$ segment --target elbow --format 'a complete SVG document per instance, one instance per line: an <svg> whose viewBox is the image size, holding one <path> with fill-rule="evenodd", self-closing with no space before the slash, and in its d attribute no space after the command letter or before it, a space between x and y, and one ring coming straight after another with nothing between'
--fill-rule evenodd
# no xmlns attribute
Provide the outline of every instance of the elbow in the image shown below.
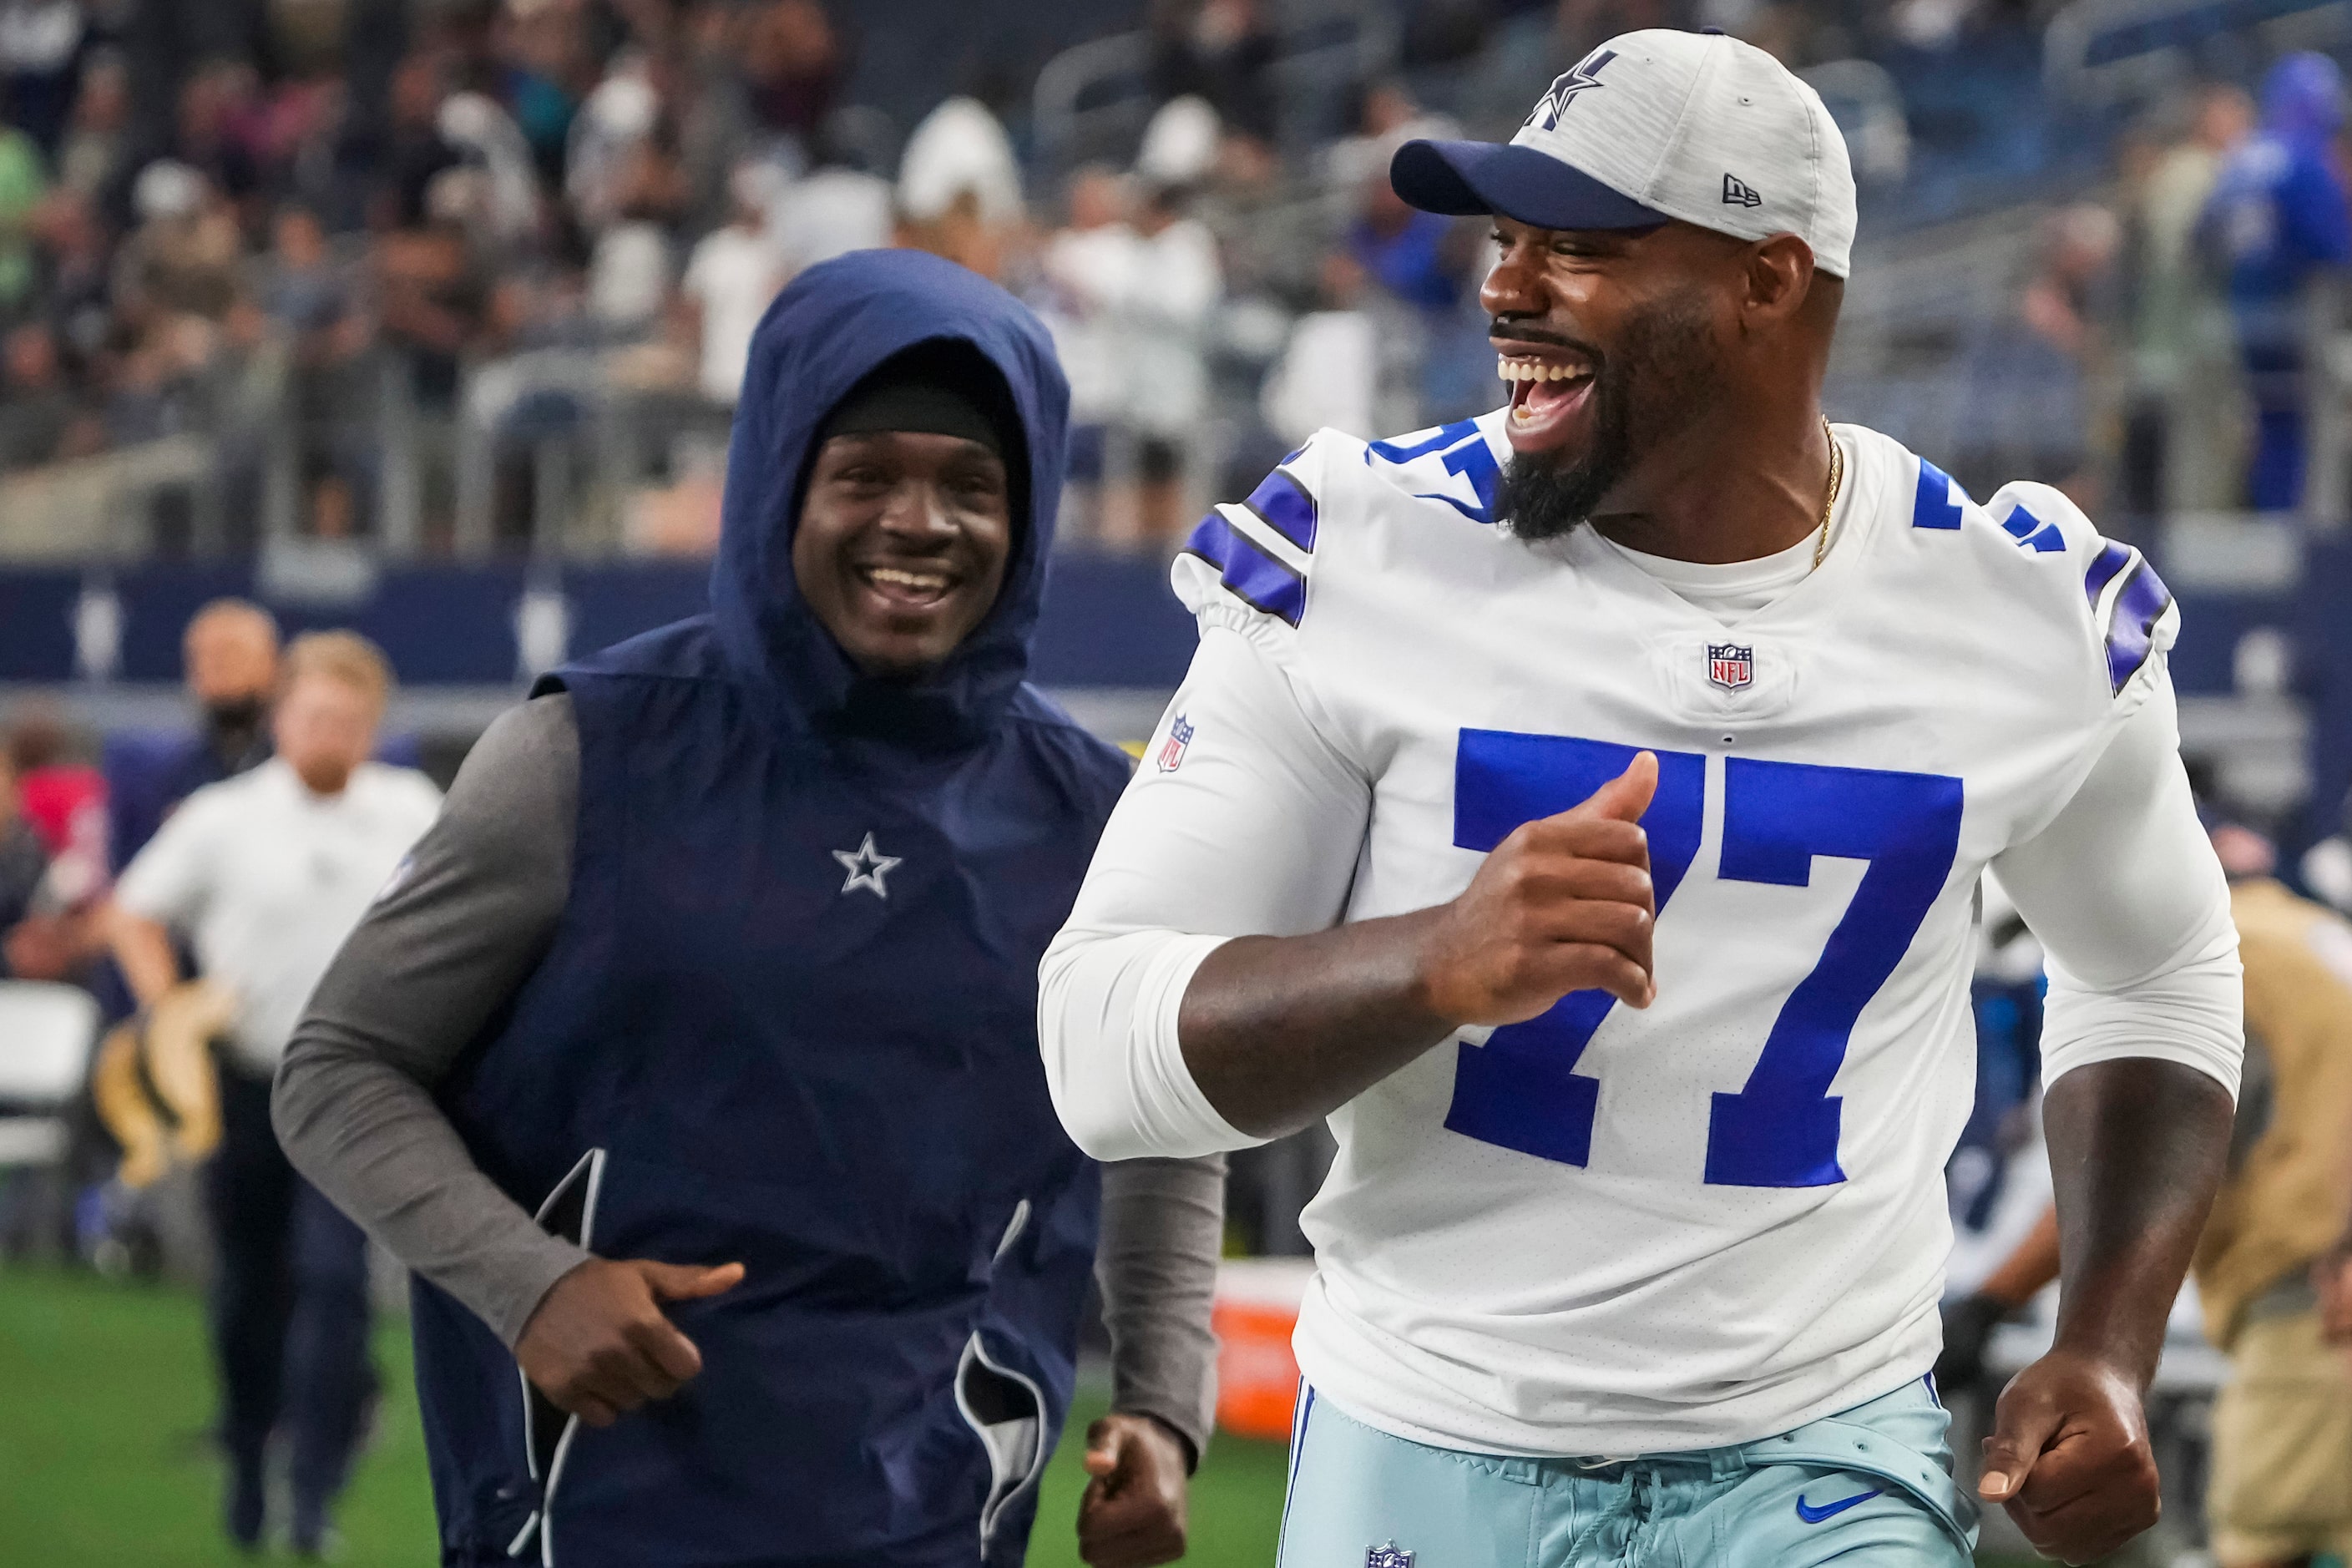
<svg viewBox="0 0 2352 1568"><path fill-rule="evenodd" d="M1065 1131L1082 1152L1104 1163L1151 1157L1187 1158L1219 1152L1257 1142L1234 1131L1209 1107L1186 1070L1160 994L1173 977L1160 933L1136 933L1113 939L1073 938L1066 931L1041 963L1037 1032L1050 1097Z"/></svg>

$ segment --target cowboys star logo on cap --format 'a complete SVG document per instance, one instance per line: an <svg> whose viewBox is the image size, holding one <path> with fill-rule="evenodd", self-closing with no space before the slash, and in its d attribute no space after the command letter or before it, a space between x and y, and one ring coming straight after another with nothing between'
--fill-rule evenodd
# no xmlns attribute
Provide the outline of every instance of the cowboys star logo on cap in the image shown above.
<svg viewBox="0 0 2352 1568"><path fill-rule="evenodd" d="M1559 76L1526 121L1528 125L1538 125L1547 130L1556 127L1559 117L1578 93L1605 85L1598 79L1599 74L1615 57L1614 51L1603 48L1595 51L1569 72Z"/></svg>
<svg viewBox="0 0 2352 1568"><path fill-rule="evenodd" d="M1844 140L1816 91L1763 50L1727 36L1646 28L1612 37L1551 86L1509 143L1414 139L1397 149L1390 174L1397 194L1415 208L1445 215L1495 215L1549 230L1644 230L1675 220L1751 242L1792 234L1809 246L1817 269L1834 277L1849 275L1856 215L1855 188Z"/></svg>

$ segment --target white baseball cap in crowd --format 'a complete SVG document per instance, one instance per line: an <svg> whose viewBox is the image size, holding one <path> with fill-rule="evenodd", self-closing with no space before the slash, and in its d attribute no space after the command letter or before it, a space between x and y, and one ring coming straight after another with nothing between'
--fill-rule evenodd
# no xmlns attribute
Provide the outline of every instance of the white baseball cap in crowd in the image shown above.
<svg viewBox="0 0 2352 1568"><path fill-rule="evenodd" d="M1418 140L1402 144L1391 161L1391 180L1400 197L1417 208L1444 215L1499 215L1545 229L1633 229L1676 220L1747 239L1792 233L1807 242L1820 271L1847 277L1856 222L1855 187L1844 140L1815 90L1761 49L1723 34L1647 28L1612 38L1553 83L1510 143Z"/></svg>

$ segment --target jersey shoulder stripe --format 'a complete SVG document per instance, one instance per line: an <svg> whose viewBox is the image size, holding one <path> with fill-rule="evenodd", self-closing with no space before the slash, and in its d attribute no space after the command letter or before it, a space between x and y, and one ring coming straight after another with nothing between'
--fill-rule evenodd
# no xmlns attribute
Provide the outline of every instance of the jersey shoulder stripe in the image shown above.
<svg viewBox="0 0 2352 1568"><path fill-rule="evenodd" d="M1297 628L1305 616L1307 580L1304 571L1284 561L1260 537L1255 537L1245 525L1238 526L1223 505L1202 520L1189 539L1181 554L1200 558L1217 569L1219 584L1252 609L1272 616Z"/></svg>
<svg viewBox="0 0 2352 1568"><path fill-rule="evenodd" d="M1242 503L1253 514L1300 551L1311 554L1315 547L1319 510L1316 499L1287 466L1277 467ZM1300 455L1294 453L1286 465Z"/></svg>
<svg viewBox="0 0 2352 1568"><path fill-rule="evenodd" d="M2172 595L2153 567L2136 548L2110 541L2093 561L2084 577L2084 589L2105 647L2111 688L2118 694L2145 664L2161 641L2168 644L2170 637L2162 635L2168 615L2177 619Z"/></svg>
<svg viewBox="0 0 2352 1568"><path fill-rule="evenodd" d="M1914 528L1956 531L1961 528L1965 509L1975 504L1955 479L1926 458L1920 456L1912 519Z"/></svg>

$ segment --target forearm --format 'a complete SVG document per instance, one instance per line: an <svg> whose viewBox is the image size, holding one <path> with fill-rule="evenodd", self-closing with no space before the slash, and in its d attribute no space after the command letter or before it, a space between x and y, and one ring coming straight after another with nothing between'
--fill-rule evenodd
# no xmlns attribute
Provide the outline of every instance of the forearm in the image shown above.
<svg viewBox="0 0 2352 1568"><path fill-rule="evenodd" d="M1112 1163L1104 1169L1103 1222L1097 1267L1113 1351L1113 1411L1153 1416L1183 1437L1196 1464L1213 1424L1216 1343L1210 1325L1217 1264L1222 1250L1225 1165L1222 1154L1187 1160L1143 1159Z"/></svg>
<svg viewBox="0 0 2352 1568"><path fill-rule="evenodd" d="M1202 963L1182 999L1177 1025L1185 1064L1208 1101L1234 1126L1256 1138L1276 1138L1313 1123L1447 1037L1456 1026L1434 1011L1422 977L1421 954L1437 910L1424 910L1297 936L1239 938L1221 945Z"/></svg>
<svg viewBox="0 0 2352 1568"><path fill-rule="evenodd" d="M117 907L109 917L109 943L133 996L142 1008L151 1007L181 979L177 960L168 931L158 922Z"/></svg>
<svg viewBox="0 0 2352 1568"><path fill-rule="evenodd" d="M2233 1109L2228 1089L2210 1075L2175 1062L2127 1058L2092 1063L2068 1073L2050 1087L2044 1114L2058 1215L2061 1292L2055 1347L2119 1368L2144 1388L2154 1376L2170 1310L2223 1171Z"/></svg>
<svg viewBox="0 0 2352 1568"><path fill-rule="evenodd" d="M280 1067L273 1101L274 1124L289 1161L320 1190L415 1271L456 1297L511 1347L547 1290L589 1254L541 1230L528 1213L478 1169L456 1131L424 1087L362 1047L327 1042L309 1025Z"/></svg>

